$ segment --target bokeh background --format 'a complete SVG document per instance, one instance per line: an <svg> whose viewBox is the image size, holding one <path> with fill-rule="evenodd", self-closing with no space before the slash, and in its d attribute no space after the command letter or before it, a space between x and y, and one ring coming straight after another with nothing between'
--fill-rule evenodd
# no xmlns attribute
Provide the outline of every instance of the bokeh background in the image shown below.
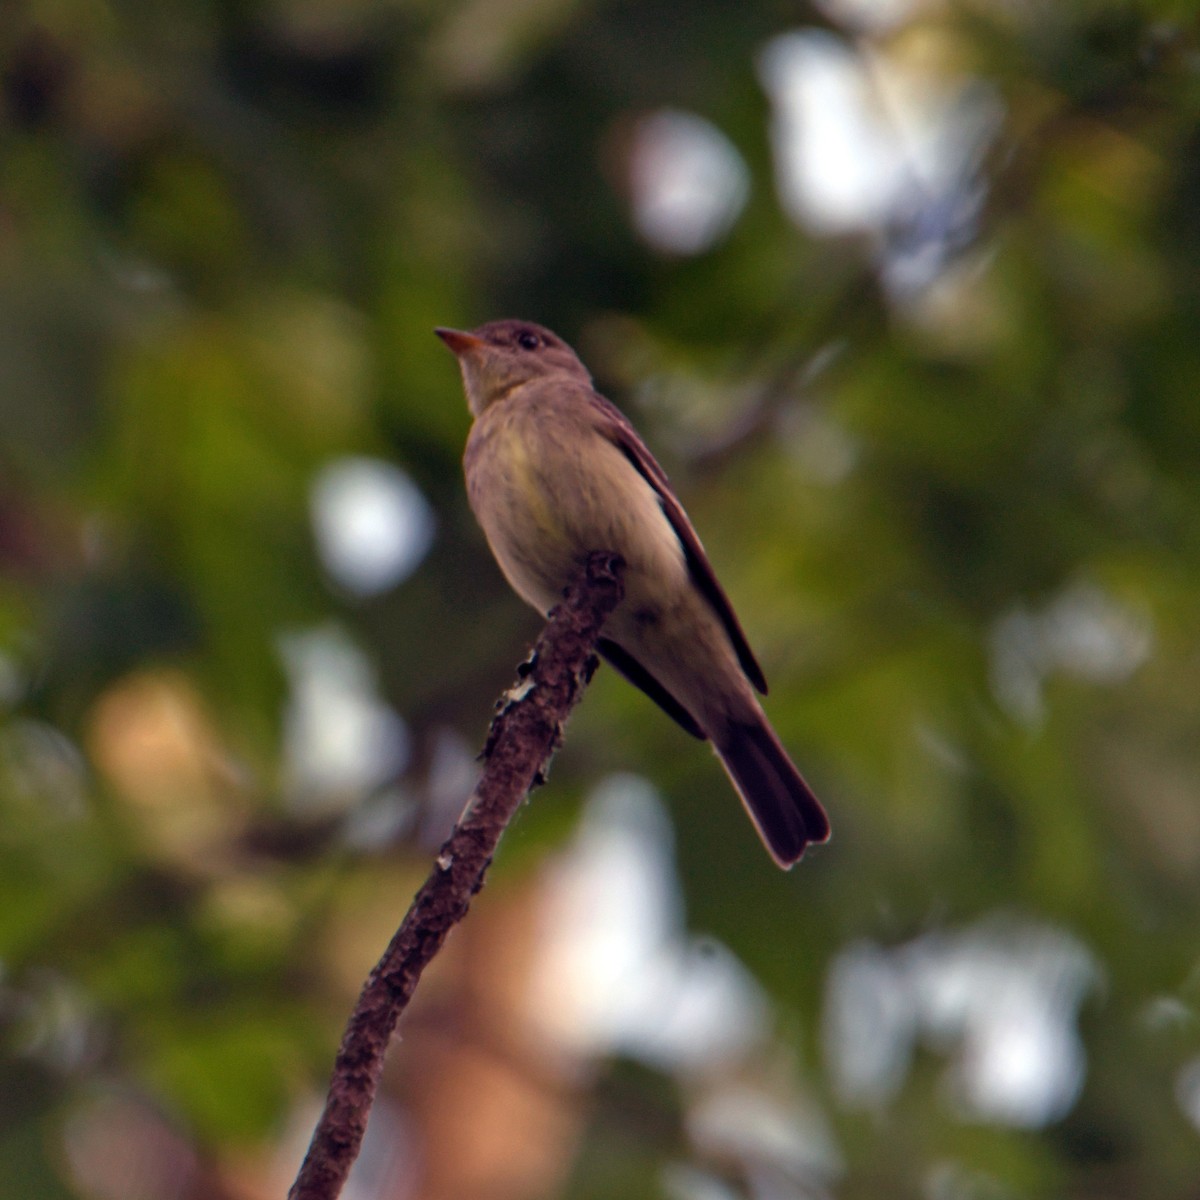
<svg viewBox="0 0 1200 1200"><path fill-rule="evenodd" d="M517 314L546 322L574 343L671 472L767 670L770 716L832 814L834 839L787 876L770 865L713 757L607 670L590 688L550 778L507 835L487 888L426 979L395 1045L363 1155L346 1195L356 1200L535 1200L554 1197L1175 1200L1200 1196L1200 56L1193 4L914 0L572 2L567 0L9 0L0 16L0 1180L21 1200L263 1200L284 1195L310 1133L345 1015L469 792L491 707L540 625L507 591L465 507L459 460L468 422L455 366L430 329Z"/></svg>

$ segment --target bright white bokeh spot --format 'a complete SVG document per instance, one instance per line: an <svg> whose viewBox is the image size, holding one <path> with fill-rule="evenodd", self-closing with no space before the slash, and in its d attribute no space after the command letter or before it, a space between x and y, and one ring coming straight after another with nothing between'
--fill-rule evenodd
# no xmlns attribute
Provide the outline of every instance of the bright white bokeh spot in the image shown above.
<svg viewBox="0 0 1200 1200"><path fill-rule="evenodd" d="M911 966L927 1034L933 1044L958 1046L948 1082L952 1097L967 1115L1001 1124L1036 1128L1067 1115L1082 1088L1086 1065L1084 1050L1076 1028L1077 1008L1099 977L1088 950L1063 932L1050 928L1011 928L987 925L946 943L937 938L922 939Z"/></svg>
<svg viewBox="0 0 1200 1200"><path fill-rule="evenodd" d="M922 0L817 0L817 7L834 22L844 27L877 34L886 32L900 25L914 14Z"/></svg>
<svg viewBox="0 0 1200 1200"><path fill-rule="evenodd" d="M917 1015L907 976L893 954L869 941L857 941L845 947L834 959L827 982L827 1001L825 1015L825 1049L834 1056L834 1082L843 1102L853 1105L880 1104L897 1094L904 1082L911 1064L916 1035Z"/></svg>
<svg viewBox="0 0 1200 1200"><path fill-rule="evenodd" d="M687 1162L671 1162L662 1169L662 1187L667 1200L741 1200L741 1193L729 1183Z"/></svg>
<svg viewBox="0 0 1200 1200"><path fill-rule="evenodd" d="M717 1089L691 1107L686 1123L691 1137L713 1161L739 1160L754 1163L768 1162L797 1177L829 1178L841 1172L843 1161L827 1121L818 1105L800 1096L781 1096L749 1083L734 1083Z"/></svg>
<svg viewBox="0 0 1200 1200"><path fill-rule="evenodd" d="M1081 1090L1087 1063L1077 1028L1078 1008L1100 979L1098 966L1086 947L1060 929L993 920L957 934L931 933L891 950L860 942L845 949L834 962L827 986L824 1045L836 1089L846 1104L871 1107L886 1104L904 1084L917 1046L924 1044L949 1058L945 1080L948 1099L965 1118L1034 1129L1067 1115Z"/></svg>
<svg viewBox="0 0 1200 1200"><path fill-rule="evenodd" d="M999 704L1015 718L1034 726L1044 718L1043 687L1046 679L1056 673L1097 684L1115 684L1125 680L1152 654L1155 638L1150 616L1125 605L1095 584L1084 582L1069 585L1038 612L1020 604L997 619L990 632L990 669L992 689Z"/></svg>
<svg viewBox="0 0 1200 1200"><path fill-rule="evenodd" d="M841 39L829 33L813 31L781 35L767 44L759 59L760 77L773 103L772 137L778 182L784 206L794 218L819 233L840 233L874 227L883 220L894 201L906 169L893 135L879 121L859 56Z"/></svg>
<svg viewBox="0 0 1200 1200"><path fill-rule="evenodd" d="M310 505L318 553L322 564L338 584L358 596L370 596L390 588L408 576L417 567L431 545L435 527L434 515L427 501L406 473L388 462L364 457L348 457L331 462L320 471L311 488Z"/></svg>
<svg viewBox="0 0 1200 1200"><path fill-rule="evenodd" d="M1184 1114L1196 1129L1200 1132L1200 1058L1192 1060L1178 1072L1175 1082L1175 1093L1177 1102Z"/></svg>
<svg viewBox="0 0 1200 1200"><path fill-rule="evenodd" d="M766 44L758 60L760 79L772 102L771 133L778 189L783 205L793 218L819 236L866 234L881 248L881 275L899 297L915 293L935 279L954 252L970 240L985 198L976 173L982 152L999 125L1003 109L994 91L975 79L949 77L874 48L868 39L850 42L826 31L804 30L778 36Z"/></svg>
<svg viewBox="0 0 1200 1200"><path fill-rule="evenodd" d="M285 634L278 641L291 689L285 714L285 768L294 805L310 809L350 807L366 793L390 781L403 769L409 754L409 735L402 719L381 699L372 665L340 626L330 624L315 629Z"/></svg>
<svg viewBox="0 0 1200 1200"><path fill-rule="evenodd" d="M723 945L686 936L672 857L672 826L651 786L633 776L615 776L590 798L574 842L554 867L545 891L544 955L534 983L534 1003L547 1040L577 1055L622 1052L659 1066L700 1068L730 1059L764 1036L767 1003L753 977Z"/></svg>
<svg viewBox="0 0 1200 1200"><path fill-rule="evenodd" d="M664 109L637 122L630 158L630 175L634 223L640 235L656 249L683 255L696 254L708 249L730 229L745 205L749 190L749 172L731 141L708 121L691 113Z"/></svg>
<svg viewBox="0 0 1200 1200"><path fill-rule="evenodd" d="M1068 587L1056 597L1042 616L1043 634L1050 658L1065 672L1092 682L1118 682L1125 679L1147 659L1153 647L1153 630L1148 616L1127 607L1096 585L1082 583Z"/></svg>

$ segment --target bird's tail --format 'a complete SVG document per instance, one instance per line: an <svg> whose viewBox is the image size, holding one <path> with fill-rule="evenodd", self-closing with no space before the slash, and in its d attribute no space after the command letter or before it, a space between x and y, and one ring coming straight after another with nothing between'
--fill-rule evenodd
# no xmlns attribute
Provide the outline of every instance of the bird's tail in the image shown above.
<svg viewBox="0 0 1200 1200"><path fill-rule="evenodd" d="M713 738L715 749L740 796L766 847L779 866L788 869L801 858L807 845L827 841L830 832L828 819L821 804L791 761L761 710L754 718L729 721L720 735Z"/></svg>

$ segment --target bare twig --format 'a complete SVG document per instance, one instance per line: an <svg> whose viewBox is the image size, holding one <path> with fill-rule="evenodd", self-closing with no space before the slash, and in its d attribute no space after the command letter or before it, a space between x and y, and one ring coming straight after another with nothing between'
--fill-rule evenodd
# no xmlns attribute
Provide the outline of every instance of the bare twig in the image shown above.
<svg viewBox="0 0 1200 1200"><path fill-rule="evenodd" d="M520 681L494 719L486 742L484 771L461 820L442 847L431 872L382 957L366 981L339 1048L325 1107L288 1200L336 1200L358 1153L382 1069L385 1051L398 1019L411 998L424 967L434 958L450 929L465 916L472 897L479 891L501 835L531 788L542 779L561 738L562 725L580 697L594 666L593 648L604 621L622 598L622 561L611 553L594 553L569 584L560 603L551 614Z"/></svg>

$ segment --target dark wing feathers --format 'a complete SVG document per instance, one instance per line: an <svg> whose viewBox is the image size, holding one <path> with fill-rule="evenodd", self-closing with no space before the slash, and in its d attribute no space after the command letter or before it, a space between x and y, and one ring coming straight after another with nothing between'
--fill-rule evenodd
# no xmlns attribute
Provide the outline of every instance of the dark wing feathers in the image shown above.
<svg viewBox="0 0 1200 1200"><path fill-rule="evenodd" d="M601 637L597 643L597 649L604 659L632 684L640 689L655 702L688 733L701 740L706 740L707 735L690 712L671 695L628 651L612 640Z"/></svg>
<svg viewBox="0 0 1200 1200"><path fill-rule="evenodd" d="M727 632L743 670L754 687L764 695L767 691L766 680L746 638L730 602L716 576L697 535L681 505L672 492L667 476L632 426L616 406L598 393L593 393L593 399L598 407L598 424L600 431L618 447L656 493L663 511L681 543L692 579L708 601ZM640 686L662 704L662 700L638 680L630 680Z"/></svg>

